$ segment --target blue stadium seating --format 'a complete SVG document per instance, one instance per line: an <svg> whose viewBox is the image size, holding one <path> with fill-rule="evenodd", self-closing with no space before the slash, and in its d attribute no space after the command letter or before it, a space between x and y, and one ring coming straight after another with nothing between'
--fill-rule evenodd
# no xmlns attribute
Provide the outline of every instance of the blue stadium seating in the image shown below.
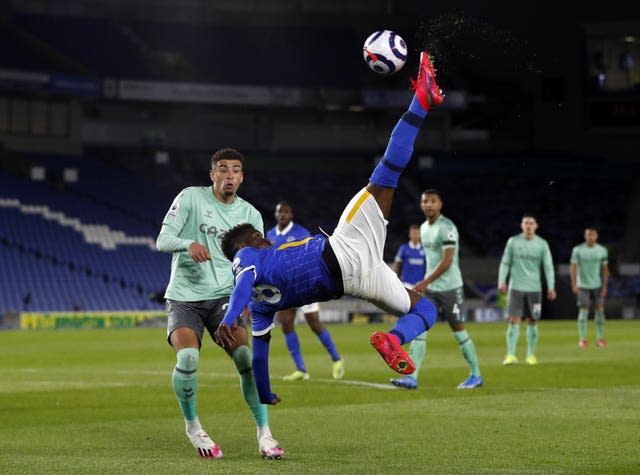
<svg viewBox="0 0 640 475"><path fill-rule="evenodd" d="M27 213L15 207L2 206L0 210L0 220L3 224L0 233L3 263L0 278L4 296L0 303L0 312L14 309L47 310L69 310L76 308L87 310L109 310L162 308L161 303L149 300L149 294L162 291L167 284L170 256L140 245L118 245L116 249L104 249L96 244L88 243L78 231L45 217L40 213ZM152 232L147 224L135 224L135 220L116 212L105 212L104 208L69 192L50 190L48 184L31 182L0 172L0 186L3 198L17 199L24 205L46 205L51 211L62 212L69 218L76 218L85 224L107 225L114 230L121 230L131 236L142 230L152 243L159 229L159 222ZM29 293L32 302L25 306L21 299Z"/></svg>

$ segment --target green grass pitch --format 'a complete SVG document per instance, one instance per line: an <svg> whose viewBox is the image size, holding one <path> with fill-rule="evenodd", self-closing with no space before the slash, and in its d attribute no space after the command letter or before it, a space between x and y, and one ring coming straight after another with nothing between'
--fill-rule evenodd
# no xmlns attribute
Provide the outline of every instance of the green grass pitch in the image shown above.
<svg viewBox="0 0 640 475"><path fill-rule="evenodd" d="M447 325L439 323L431 332L418 390L408 391L392 387L387 381L394 376L367 341L372 331L389 328L385 325L329 325L334 340L345 361L346 373L343 381L332 381L329 357L306 325L297 327L311 379L303 382L282 382L281 377L293 370L280 329L275 329L271 347L272 387L284 402L270 409L271 429L286 451L285 459L267 462L258 456L254 424L240 394L239 383L232 361L207 338L201 358L198 409L202 424L226 455L220 460L201 460L186 439L179 410L170 385L170 374L175 361L162 329L35 331L0 331L0 473L16 474L193 473L391 474L410 473L457 474L541 474L640 473L640 321L607 321L608 348L578 348L576 321L541 322L537 367L523 365L525 346L524 330L518 347L521 365L503 368L505 323L468 324L468 329L477 347L485 382L483 389L460 391L455 386L467 376L466 365Z"/></svg>

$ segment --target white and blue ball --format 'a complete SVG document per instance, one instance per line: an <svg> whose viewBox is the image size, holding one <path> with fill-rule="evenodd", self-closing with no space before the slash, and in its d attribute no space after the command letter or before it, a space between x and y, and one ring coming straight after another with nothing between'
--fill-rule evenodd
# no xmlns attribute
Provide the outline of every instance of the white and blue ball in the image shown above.
<svg viewBox="0 0 640 475"><path fill-rule="evenodd" d="M407 57L407 47L403 38L395 32L388 30L382 30L372 33L366 40L363 47L363 56L365 61L370 68L377 73L383 75L390 75L400 70L405 64Z"/></svg>

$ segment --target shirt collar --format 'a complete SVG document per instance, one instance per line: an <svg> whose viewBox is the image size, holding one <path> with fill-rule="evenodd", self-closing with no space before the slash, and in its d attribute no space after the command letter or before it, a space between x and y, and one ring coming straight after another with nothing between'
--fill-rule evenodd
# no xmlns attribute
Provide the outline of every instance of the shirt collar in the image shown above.
<svg viewBox="0 0 640 475"><path fill-rule="evenodd" d="M410 242L409 240L408 244L410 248L416 250L421 249L421 247L422 247L420 242L414 245L411 240Z"/></svg>
<svg viewBox="0 0 640 475"><path fill-rule="evenodd" d="M294 224L292 220L283 230L280 230L276 225L276 235L280 236L283 235L287 234L292 228Z"/></svg>

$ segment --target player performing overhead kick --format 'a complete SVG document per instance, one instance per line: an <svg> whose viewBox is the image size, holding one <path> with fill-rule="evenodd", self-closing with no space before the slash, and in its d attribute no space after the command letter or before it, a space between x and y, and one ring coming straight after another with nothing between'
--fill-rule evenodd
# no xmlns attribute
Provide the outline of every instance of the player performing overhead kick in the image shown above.
<svg viewBox="0 0 640 475"><path fill-rule="evenodd" d="M222 248L226 257L233 262L235 285L226 314L215 335L219 344L225 346L234 344L233 330L244 308L249 305L252 314L253 368L261 403L277 404L281 399L271 391L268 366L270 332L274 325L274 316L277 311L316 302L340 298L344 294L364 299L391 313L400 317L389 333L374 332L369 340L391 369L402 374L412 373L416 367L401 346L430 328L436 322L436 309L432 303L415 291L406 288L398 277L383 261L386 230L394 193L400 176L410 160L419 129L430 108L443 103L443 95L435 81L435 71L428 53L422 52L417 80L412 82L415 92L411 104L394 129L383 158L376 166L367 185L354 196L346 207L333 234L329 237L318 235L275 247L250 223L242 224L231 229L223 237Z"/></svg>

